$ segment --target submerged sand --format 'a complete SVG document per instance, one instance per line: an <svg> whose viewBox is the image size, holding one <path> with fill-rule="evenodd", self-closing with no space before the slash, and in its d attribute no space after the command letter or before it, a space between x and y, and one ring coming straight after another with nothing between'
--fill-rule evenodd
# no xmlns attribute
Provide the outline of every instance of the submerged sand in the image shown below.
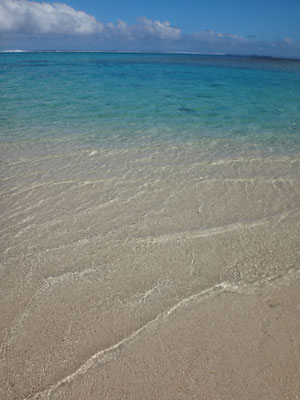
<svg viewBox="0 0 300 400"><path fill-rule="evenodd" d="M11 143L6 150L3 165L1 204L1 314L0 329L1 351L0 376L0 398L7 399L290 399L299 399L300 349L299 315L300 311L299 265L300 257L300 160L297 156L253 154L225 157L205 149L179 145L136 148L75 150L65 153L54 146L16 148Z"/></svg>

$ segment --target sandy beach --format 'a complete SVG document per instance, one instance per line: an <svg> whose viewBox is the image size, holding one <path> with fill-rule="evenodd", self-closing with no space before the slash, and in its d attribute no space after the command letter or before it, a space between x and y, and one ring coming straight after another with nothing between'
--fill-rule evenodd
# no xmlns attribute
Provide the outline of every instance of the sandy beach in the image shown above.
<svg viewBox="0 0 300 400"><path fill-rule="evenodd" d="M299 158L291 156L270 156L256 155L224 158L190 147L178 145L109 150L98 147L65 153L51 146L44 155L30 144L18 150L7 144L7 159L3 159L1 242L1 323L0 398L4 400L31 399L63 400L110 399L246 399L299 399L300 347L299 227L300 217Z"/></svg>

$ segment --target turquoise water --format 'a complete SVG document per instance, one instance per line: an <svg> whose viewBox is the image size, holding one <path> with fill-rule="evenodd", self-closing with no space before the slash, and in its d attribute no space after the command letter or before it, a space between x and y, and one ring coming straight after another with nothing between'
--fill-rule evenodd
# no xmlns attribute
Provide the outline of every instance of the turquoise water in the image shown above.
<svg viewBox="0 0 300 400"><path fill-rule="evenodd" d="M300 136L300 61L262 58L168 54L84 53L1 53L0 58L0 128L1 140L5 142L18 142L43 139L76 142L83 146L96 145L106 147L137 145L154 141L172 141L195 144L216 139L226 140L229 147L261 148L268 152L293 152L299 150Z"/></svg>

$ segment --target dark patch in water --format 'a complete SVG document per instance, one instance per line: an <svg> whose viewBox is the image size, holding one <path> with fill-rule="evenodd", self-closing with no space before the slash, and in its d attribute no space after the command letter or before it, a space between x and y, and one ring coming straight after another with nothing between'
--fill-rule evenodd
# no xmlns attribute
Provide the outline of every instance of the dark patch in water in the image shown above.
<svg viewBox="0 0 300 400"><path fill-rule="evenodd" d="M179 106L178 111L192 113L194 112L194 110L190 108L184 107L180 107Z"/></svg>
<svg viewBox="0 0 300 400"><path fill-rule="evenodd" d="M7 66L12 67L20 68L29 67L46 67L51 66L51 63L43 62L23 62L21 63L12 63L0 65L2 67L7 68Z"/></svg>
<svg viewBox="0 0 300 400"><path fill-rule="evenodd" d="M111 76L117 76L124 77L128 76L128 74L120 72L120 73L113 72L112 71Z"/></svg>

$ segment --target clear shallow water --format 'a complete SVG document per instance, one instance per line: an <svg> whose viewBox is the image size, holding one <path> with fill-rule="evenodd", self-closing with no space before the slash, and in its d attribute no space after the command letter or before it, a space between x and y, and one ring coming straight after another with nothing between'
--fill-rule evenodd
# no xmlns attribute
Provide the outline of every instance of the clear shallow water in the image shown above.
<svg viewBox="0 0 300 400"><path fill-rule="evenodd" d="M241 57L164 54L61 53L23 53L15 54L1 53L0 58L0 123L1 141L10 142L45 140L71 141L82 146L119 147L148 144L159 141L199 144L203 146L210 144L225 152L258 149L269 152L292 153L299 150L300 136L300 61Z"/></svg>

